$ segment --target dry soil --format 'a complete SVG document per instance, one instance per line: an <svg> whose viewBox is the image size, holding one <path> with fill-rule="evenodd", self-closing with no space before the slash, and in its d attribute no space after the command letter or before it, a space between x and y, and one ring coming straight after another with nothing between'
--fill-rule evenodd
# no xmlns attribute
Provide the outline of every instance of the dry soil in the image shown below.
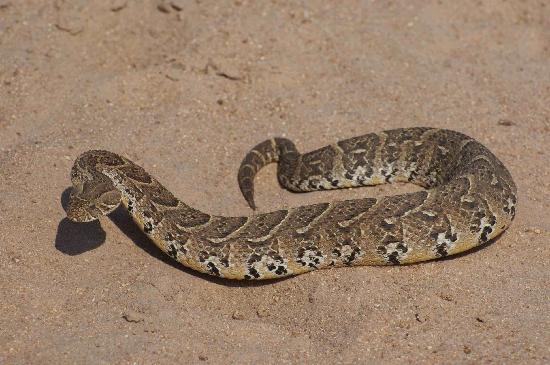
<svg viewBox="0 0 550 365"><path fill-rule="evenodd" d="M550 176L550 4L546 1L246 1L140 1L0 0L0 364L211 364L222 363L301 364L459 363L541 364L550 362L550 251ZM102 148L124 154L146 168L186 203L212 213L232 215L251 213L237 188L236 173L242 157L252 145L274 135L290 137L303 152L349 137L383 129L420 125L456 129L480 140L504 162L518 183L519 201L516 220L505 234L484 248L456 258L402 267L365 267L320 271L281 281L251 284L211 279L169 262L120 210L100 222L74 225L64 218L71 163L84 150ZM257 203L262 211L320 201L409 191L411 186L391 186L295 195L279 188L273 165L257 176Z"/></svg>

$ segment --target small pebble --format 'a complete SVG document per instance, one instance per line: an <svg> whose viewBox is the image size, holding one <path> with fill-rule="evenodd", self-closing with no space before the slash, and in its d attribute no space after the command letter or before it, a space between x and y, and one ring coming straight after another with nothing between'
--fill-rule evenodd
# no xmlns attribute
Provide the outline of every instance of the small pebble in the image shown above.
<svg viewBox="0 0 550 365"><path fill-rule="evenodd" d="M167 3L163 2L161 2L161 3L157 5L157 9L162 12L165 13L170 13L171 9L171 8Z"/></svg>
<svg viewBox="0 0 550 365"><path fill-rule="evenodd" d="M244 314L241 312L237 310L233 312L232 317L232 318L236 320L240 320L244 319Z"/></svg>
<svg viewBox="0 0 550 365"><path fill-rule="evenodd" d="M453 297L447 294L442 293L441 295L440 293L440 298L446 301L452 302L453 301Z"/></svg>
<svg viewBox="0 0 550 365"><path fill-rule="evenodd" d="M187 70L186 69L186 65L184 63L180 62L175 62L172 64L172 68L175 69L183 71Z"/></svg>
<svg viewBox="0 0 550 365"><path fill-rule="evenodd" d="M114 12L117 12L123 9L127 6L127 0L112 0L111 3L110 10Z"/></svg>
<svg viewBox="0 0 550 365"><path fill-rule="evenodd" d="M265 307L262 306L257 309L257 315L261 318L269 316L270 314L269 310Z"/></svg>
<svg viewBox="0 0 550 365"><path fill-rule="evenodd" d="M208 360L208 357L206 355L202 355L202 354L198 356L199 360L204 361Z"/></svg>
<svg viewBox="0 0 550 365"><path fill-rule="evenodd" d="M504 119L500 119L497 123L498 125L505 126L511 126L516 124L510 120Z"/></svg>
<svg viewBox="0 0 550 365"><path fill-rule="evenodd" d="M75 22L63 20L58 21L60 22L55 23L56 28L60 30L68 33L72 35L76 35L82 32L84 27L80 24Z"/></svg>
<svg viewBox="0 0 550 365"><path fill-rule="evenodd" d="M135 323L142 322L144 319L143 315L140 313L132 310L128 310L121 316L128 322Z"/></svg>
<svg viewBox="0 0 550 365"><path fill-rule="evenodd" d="M541 229L533 227L528 227L523 231L530 233L540 234L542 233Z"/></svg>
<svg viewBox="0 0 550 365"><path fill-rule="evenodd" d="M470 354L472 351L470 347L468 346L464 346L463 348L463 352L466 354Z"/></svg>
<svg viewBox="0 0 550 365"><path fill-rule="evenodd" d="M181 77L180 72L179 72L176 70L167 70L169 71L165 72L165 77L170 80L173 81L179 81Z"/></svg>
<svg viewBox="0 0 550 365"><path fill-rule="evenodd" d="M170 3L171 7L175 10L178 11L182 11L184 7L184 1L182 0L171 0Z"/></svg>

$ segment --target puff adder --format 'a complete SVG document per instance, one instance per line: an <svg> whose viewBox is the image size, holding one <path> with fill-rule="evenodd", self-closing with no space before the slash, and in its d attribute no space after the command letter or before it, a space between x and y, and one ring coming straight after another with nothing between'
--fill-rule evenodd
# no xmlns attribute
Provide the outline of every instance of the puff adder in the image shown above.
<svg viewBox="0 0 550 365"><path fill-rule="evenodd" d="M309 205L242 217L228 217L211 215L192 208L178 199L142 168L126 158L111 152L95 150L86 152L77 158L71 171L72 189L67 211L68 219L79 222L91 221L111 212L122 202L135 221L157 246L173 259L194 270L229 279L270 279L299 274L322 268L365 265L406 264L439 258L459 253L484 243L500 234L509 226L515 215L516 187L508 170L488 149L474 139L455 131L419 127L384 131L347 139L308 153L300 154L290 139L276 138L260 143L245 156L238 173L238 183L247 202L254 210L253 183L255 174L267 164L278 161L278 180L283 187L295 192L344 188L380 184L388 182L410 182L426 189L418 192L378 198L367 198Z"/></svg>

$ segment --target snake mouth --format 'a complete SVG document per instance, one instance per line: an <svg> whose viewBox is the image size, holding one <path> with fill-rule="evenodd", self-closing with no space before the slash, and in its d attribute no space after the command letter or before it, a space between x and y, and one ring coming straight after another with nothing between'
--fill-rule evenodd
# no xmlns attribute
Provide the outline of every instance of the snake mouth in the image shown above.
<svg viewBox="0 0 550 365"><path fill-rule="evenodd" d="M78 181L73 182L74 185L70 194L68 205L66 211L68 219L75 222L88 222L96 220L101 216L109 214L118 207L121 201L121 193L117 190L113 188L111 184L101 183L96 185L91 181Z"/></svg>

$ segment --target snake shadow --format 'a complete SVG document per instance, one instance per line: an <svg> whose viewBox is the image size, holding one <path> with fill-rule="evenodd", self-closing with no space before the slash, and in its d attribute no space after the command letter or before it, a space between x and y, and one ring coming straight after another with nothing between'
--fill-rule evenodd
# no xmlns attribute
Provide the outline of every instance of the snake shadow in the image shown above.
<svg viewBox="0 0 550 365"><path fill-rule="evenodd" d="M99 221L96 221L84 223L75 223L66 218L65 218L59 222L55 240L55 248L66 255L75 256L94 249L100 246L105 241L106 235L105 231L101 227ZM61 195L61 204L66 211L68 201L70 192L70 188L64 191Z"/></svg>
<svg viewBox="0 0 550 365"><path fill-rule="evenodd" d="M435 260L437 260L442 262L449 261L459 259L467 255L475 254L475 253L485 249L499 241L506 232L506 231L484 243L474 247L462 252L441 258ZM421 262L417 263L421 265Z"/></svg>
<svg viewBox="0 0 550 365"><path fill-rule="evenodd" d="M219 285L234 287L253 287L273 284L290 279L291 277L284 278L265 281L245 281L224 279L201 273L188 268L170 258L157 247L138 227L124 208L121 206L108 216L111 221L138 247L153 257L164 263L169 265L186 273ZM68 218L63 218L58 225L55 242L55 248L59 251L66 255L75 256L97 248L103 244L106 240L106 232L101 228L100 220L84 223L71 222ZM60 199L62 207L66 212L71 188L67 188L62 193Z"/></svg>

